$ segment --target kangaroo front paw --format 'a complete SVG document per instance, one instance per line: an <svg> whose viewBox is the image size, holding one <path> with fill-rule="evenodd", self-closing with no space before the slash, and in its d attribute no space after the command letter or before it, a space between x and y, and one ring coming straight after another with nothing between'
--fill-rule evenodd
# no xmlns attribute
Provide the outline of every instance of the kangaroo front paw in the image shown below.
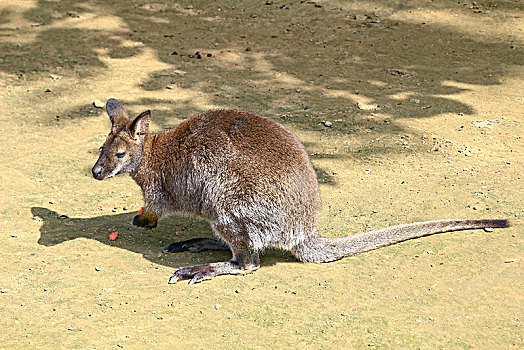
<svg viewBox="0 0 524 350"><path fill-rule="evenodd" d="M156 227L157 227L157 222L158 218L149 216L142 214L139 215L135 216L133 220L133 225L140 227L143 227L147 229L152 229Z"/></svg>

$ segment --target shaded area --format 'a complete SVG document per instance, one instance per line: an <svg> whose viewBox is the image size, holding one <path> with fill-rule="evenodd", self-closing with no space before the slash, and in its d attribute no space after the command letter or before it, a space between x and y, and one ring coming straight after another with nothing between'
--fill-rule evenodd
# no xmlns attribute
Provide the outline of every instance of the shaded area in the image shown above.
<svg viewBox="0 0 524 350"><path fill-rule="evenodd" d="M201 108L191 100L180 100L176 91L198 91L208 103L223 107L246 109L264 114L294 127L320 132L362 136L364 130L375 135L400 135L404 130L394 121L399 118L425 118L444 113L473 114L476 108L456 101L452 97L465 89L457 83L486 85L499 84L501 76L509 66L522 64L522 52L505 43L493 43L437 25L429 25L422 21L416 24L390 19L396 11L425 7L429 9L450 9L471 13L471 9L460 3L448 2L401 3L386 2L391 10L370 12L355 10L356 2L339 3L326 1L320 6L305 2L286 5L247 2L239 6L225 1L185 3L136 1L133 6L114 1L100 2L64 1L57 3L39 1L36 7L23 14L31 22L46 22L45 26L23 29L37 32L34 42L9 45L0 55L3 63L0 67L4 72L51 72L57 69L82 78L100 73L106 65L97 54L102 50L111 58L129 57L137 54L143 49L127 45L133 42L155 50L158 59L173 68L153 72L148 80L135 83L143 91L158 91L175 87L172 100L143 99L126 101L128 105L147 104L153 111L166 105L174 112L163 110L154 119L162 128L169 128L171 117L195 114ZM78 21L93 14L95 19L108 16L125 24L126 29L100 30L75 28L75 18L71 18L70 11L78 15ZM361 110L355 102L377 103L379 110ZM494 10L519 8L511 2L498 2ZM85 110L59 110L57 114L84 116ZM322 121L333 121L333 127L327 130ZM52 26L67 20L68 25L58 28ZM385 123L383 118L375 118L377 113L391 119ZM38 54L42 59L32 60ZM114 96L125 100L126 96Z"/></svg>
<svg viewBox="0 0 524 350"><path fill-rule="evenodd" d="M230 252L208 251L194 253L186 252L162 254L162 249L174 242L203 237L213 237L211 230L207 221L200 219L177 216L160 221L158 229L146 230L135 227L131 224L136 213L131 213L99 216L90 218L73 218L42 207L31 207L33 217L39 218L42 222L38 244L49 247L80 238L95 240L101 243L116 247L140 254L151 262L175 268L177 267L229 260L231 256ZM292 261L296 259L289 253L270 249L262 258L262 266L273 265L279 261ZM115 231L119 232L118 238L114 241L109 240L109 235Z"/></svg>

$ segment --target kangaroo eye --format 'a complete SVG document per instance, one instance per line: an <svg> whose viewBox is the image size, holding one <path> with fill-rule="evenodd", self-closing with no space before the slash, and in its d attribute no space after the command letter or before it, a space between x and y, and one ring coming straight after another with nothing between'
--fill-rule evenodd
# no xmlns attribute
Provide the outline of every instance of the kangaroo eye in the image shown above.
<svg viewBox="0 0 524 350"><path fill-rule="evenodd" d="M115 157L119 158L123 158L126 154L126 152L120 152L122 153L117 153L116 152Z"/></svg>

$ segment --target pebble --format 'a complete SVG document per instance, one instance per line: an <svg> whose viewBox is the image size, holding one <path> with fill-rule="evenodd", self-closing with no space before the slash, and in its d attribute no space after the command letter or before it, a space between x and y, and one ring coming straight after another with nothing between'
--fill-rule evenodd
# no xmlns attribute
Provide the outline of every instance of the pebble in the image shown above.
<svg viewBox="0 0 524 350"><path fill-rule="evenodd" d="M483 231L488 232L493 232L493 228L487 227L483 229L485 230Z"/></svg>
<svg viewBox="0 0 524 350"><path fill-rule="evenodd" d="M512 263L516 261L516 259L507 259L503 262L506 263Z"/></svg>
<svg viewBox="0 0 524 350"><path fill-rule="evenodd" d="M94 100L92 103L95 108L104 108L105 104L102 101L98 100Z"/></svg>
<svg viewBox="0 0 524 350"><path fill-rule="evenodd" d="M472 121L472 124L480 128L491 128L495 125L499 124L500 122L499 120L495 120L488 119L484 120Z"/></svg>
<svg viewBox="0 0 524 350"><path fill-rule="evenodd" d="M63 76L52 74L51 73L49 77L54 81L57 81L63 78Z"/></svg>
<svg viewBox="0 0 524 350"><path fill-rule="evenodd" d="M95 267L95 271L101 271L101 268L97 267Z"/></svg>
<svg viewBox="0 0 524 350"><path fill-rule="evenodd" d="M388 69L387 72L392 75L402 77L409 77L413 75L413 73L406 70L400 69Z"/></svg>
<svg viewBox="0 0 524 350"><path fill-rule="evenodd" d="M222 305L220 304L215 304L214 308L217 310L221 309L222 307Z"/></svg>
<svg viewBox="0 0 524 350"><path fill-rule="evenodd" d="M365 110L369 111L374 110L378 110L379 108L378 104L366 104L359 101L358 103L357 101L357 108L361 110Z"/></svg>
<svg viewBox="0 0 524 350"><path fill-rule="evenodd" d="M329 121L323 121L323 125L327 127L332 127L333 125L333 123Z"/></svg>
<svg viewBox="0 0 524 350"><path fill-rule="evenodd" d="M1 291L0 289L0 293L4 294L9 292L11 290L9 289L2 289Z"/></svg>
<svg viewBox="0 0 524 350"><path fill-rule="evenodd" d="M187 75L187 72L186 72L182 70L174 70L174 73L178 75L183 76Z"/></svg>

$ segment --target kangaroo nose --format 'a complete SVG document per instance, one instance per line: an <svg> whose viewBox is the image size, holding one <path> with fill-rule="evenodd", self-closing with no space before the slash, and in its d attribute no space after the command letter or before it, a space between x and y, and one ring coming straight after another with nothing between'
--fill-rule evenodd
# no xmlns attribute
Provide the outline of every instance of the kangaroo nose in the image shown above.
<svg viewBox="0 0 524 350"><path fill-rule="evenodd" d="M101 178L102 171L102 167L98 166L95 165L92 169L92 173L94 178L100 180Z"/></svg>

